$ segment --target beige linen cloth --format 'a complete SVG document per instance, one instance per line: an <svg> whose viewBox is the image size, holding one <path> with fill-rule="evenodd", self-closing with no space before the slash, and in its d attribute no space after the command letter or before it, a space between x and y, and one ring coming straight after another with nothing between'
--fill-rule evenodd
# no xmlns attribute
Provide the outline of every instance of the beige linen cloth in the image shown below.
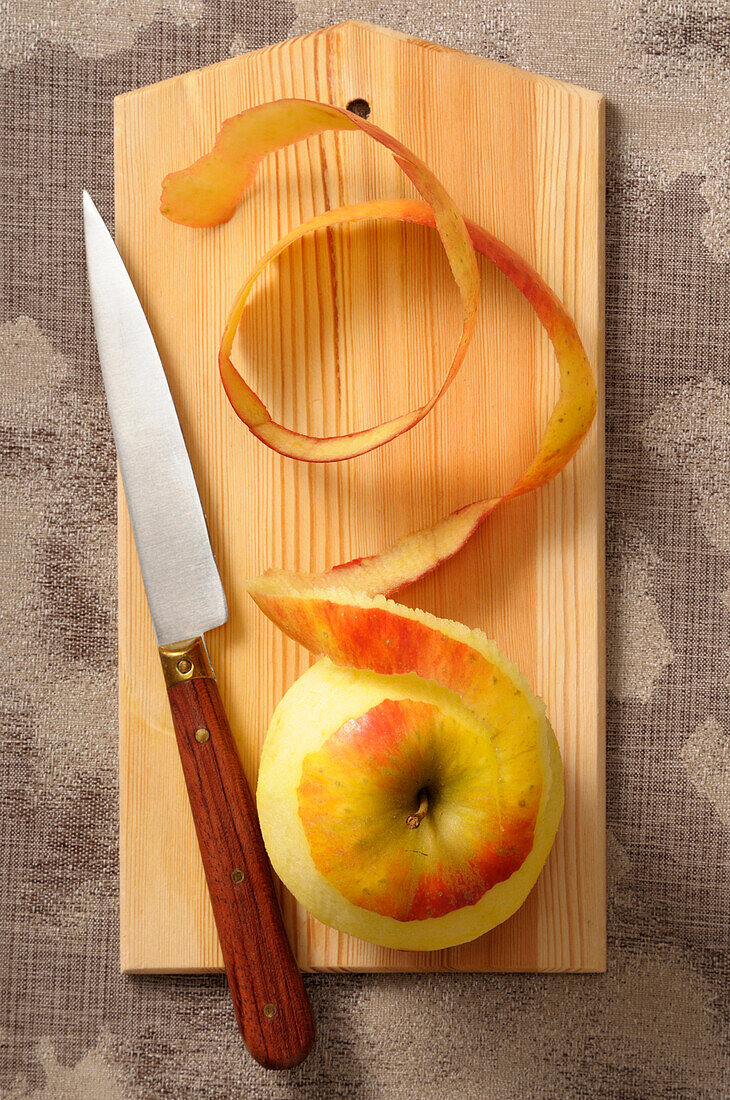
<svg viewBox="0 0 730 1100"><path fill-rule="evenodd" d="M143 1100L241 1097L374 1100L709 1097L730 1096L728 953L730 905L730 7L722 0L271 0L1 0L0 319L2 678L0 929L0 1096L8 1100ZM221 977L122 978L118 966L114 455L99 377L85 282L79 200L85 185L112 221L112 99L115 94L346 18L361 18L600 90L608 97L607 350L609 967L605 976L314 976L307 979L319 1025L317 1050L300 1069L267 1075L245 1055Z"/></svg>

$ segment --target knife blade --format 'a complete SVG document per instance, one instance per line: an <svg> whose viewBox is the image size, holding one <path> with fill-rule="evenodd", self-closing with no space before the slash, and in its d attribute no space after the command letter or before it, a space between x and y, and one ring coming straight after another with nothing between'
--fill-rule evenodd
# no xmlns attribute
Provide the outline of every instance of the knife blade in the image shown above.
<svg viewBox="0 0 730 1100"><path fill-rule="evenodd" d="M226 622L227 607L190 461L158 350L127 270L104 223L88 193L83 192L83 215L90 294L100 362L124 490L161 661L186 783L236 1016L247 1048L260 1064L273 1069L296 1065L306 1057L315 1038L311 1009L299 970L286 937L252 797L241 768L204 640L205 632Z"/></svg>

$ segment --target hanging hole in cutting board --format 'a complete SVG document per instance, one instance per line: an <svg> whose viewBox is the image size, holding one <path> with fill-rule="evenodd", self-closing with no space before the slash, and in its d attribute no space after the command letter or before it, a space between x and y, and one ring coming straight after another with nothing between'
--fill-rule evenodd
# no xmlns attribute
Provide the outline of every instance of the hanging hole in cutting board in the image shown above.
<svg viewBox="0 0 730 1100"><path fill-rule="evenodd" d="M363 98L356 97L349 101L346 106L346 109L364 119L366 119L370 116L371 110L369 102Z"/></svg>

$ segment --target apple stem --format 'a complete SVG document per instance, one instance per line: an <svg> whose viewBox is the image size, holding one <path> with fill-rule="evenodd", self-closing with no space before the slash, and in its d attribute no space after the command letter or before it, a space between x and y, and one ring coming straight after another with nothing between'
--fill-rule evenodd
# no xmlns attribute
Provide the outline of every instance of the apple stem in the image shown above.
<svg viewBox="0 0 730 1100"><path fill-rule="evenodd" d="M419 827L428 810L428 790L425 788L419 792L420 796L420 801L418 809L415 813L411 813L406 819L406 825L413 830Z"/></svg>

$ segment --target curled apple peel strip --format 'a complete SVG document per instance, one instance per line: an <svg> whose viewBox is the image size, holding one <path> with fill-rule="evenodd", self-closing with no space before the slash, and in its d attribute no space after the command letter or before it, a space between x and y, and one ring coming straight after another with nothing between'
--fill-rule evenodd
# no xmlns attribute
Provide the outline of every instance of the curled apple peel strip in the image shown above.
<svg viewBox="0 0 730 1100"><path fill-rule="evenodd" d="M292 230L265 254L245 281L230 312L218 353L221 378L232 407L254 435L275 451L306 461L332 461L355 457L388 442L423 419L451 384L464 358L474 330L480 283L475 251L492 261L530 302L554 346L560 377L560 393L534 460L512 486L500 496L464 506L433 525L403 539L387 550L306 577L306 586L345 588L354 593L393 593L427 573L457 552L498 505L540 486L558 474L580 446L596 411L596 389L588 360L573 321L549 286L523 258L479 225L464 219L436 177L409 149L376 126L338 107L290 98L260 105L224 122L211 152L189 167L165 177L160 208L169 219L188 226L211 227L229 220L254 179L259 162L267 155L294 142L330 130L360 130L388 148L425 200L384 200L358 204L323 213ZM325 438L307 436L277 425L231 361L232 346L250 292L259 275L291 244L317 229L375 218L408 221L437 228L462 299L462 331L452 362L440 390L418 409L361 432ZM299 589L304 575L270 571L267 575L293 590Z"/></svg>
<svg viewBox="0 0 730 1100"><path fill-rule="evenodd" d="M419 192L422 200L379 200L325 212L290 231L262 257L241 288L230 313L219 351L220 376L232 407L255 436L278 453L307 461L332 461L355 457L389 441L424 418L454 379L473 335L479 291L476 251L492 261L530 302L554 346L560 377L560 394L532 463L501 496L471 503L381 552L311 575L272 570L246 584L257 605L287 634L324 658L291 687L275 712L262 755L257 795L262 828L275 869L294 895L320 919L350 933L393 948L430 949L465 942L501 922L519 907L534 883L552 845L562 809L562 768L558 746L543 707L518 671L481 632L395 604L383 598L424 575L458 551L496 506L545 484L562 470L584 439L596 410L596 390L587 357L573 322L554 293L525 260L483 228L464 218L429 168L392 136L343 109L301 100L282 100L248 110L224 123L211 154L163 181L162 212L171 220L192 226L214 226L231 218L265 154L329 129L361 130L387 147ZM438 230L462 299L462 331L441 390L420 408L364 431L326 438L308 437L277 424L232 363L232 346L252 287L265 268L296 240L323 227L377 218L414 222ZM448 745L454 737L468 740L479 763L463 800L463 815L441 825L452 838L462 829L469 839L463 851L451 848L436 874L412 856L439 858L438 799L429 817L428 778L436 769L453 799L461 781L450 769ZM396 826L370 832L369 865L376 875L364 878L354 853L374 813L357 814L340 797L348 761L360 753L364 803L378 806ZM397 809L382 777L400 766L410 768L414 788L408 805ZM406 729L416 730L421 756L404 763L398 758Z"/></svg>
<svg viewBox="0 0 730 1100"><path fill-rule="evenodd" d="M290 232L261 259L239 292L226 325L218 355L222 382L233 408L254 435L280 454L307 461L334 461L355 457L385 444L411 428L427 415L454 379L473 335L481 281L463 217L437 178L408 148L378 127L345 110L324 104L292 99L263 104L225 121L219 133L213 150L190 167L165 177L160 208L169 219L190 226L213 226L229 220L254 177L258 165L265 155L299 140L330 130L360 130L387 148L429 206L462 300L463 310L462 331L448 373L438 393L418 409L363 431L321 439L292 431L273 421L265 406L236 370L231 359L232 346L250 290L261 273L278 255L305 234L337 222L355 221L373 215L360 214L361 204L325 214Z"/></svg>
<svg viewBox="0 0 730 1100"><path fill-rule="evenodd" d="M540 487L559 473L578 449L593 420L596 407L596 389L587 356L571 318L551 289L517 253L473 221L464 219L474 249L494 263L524 295L534 309L554 347L560 375L560 392L534 459L504 494L464 506L431 526L404 538L389 549L345 563L319 574L294 574L270 569L265 575L280 585L299 587L304 579L308 586L345 588L354 593L390 595L425 575L460 550L479 525L501 504ZM294 241L321 227L369 219L401 220L432 227L436 223L430 205L412 200L379 200L334 210L303 223L279 242L259 262L242 289L231 314L222 343L221 374L230 398L229 378L232 368L229 353L247 296L264 267ZM428 412L452 378L453 365L442 391L417 413ZM299 436L300 446L305 449L307 437ZM318 461L312 451L308 460Z"/></svg>

